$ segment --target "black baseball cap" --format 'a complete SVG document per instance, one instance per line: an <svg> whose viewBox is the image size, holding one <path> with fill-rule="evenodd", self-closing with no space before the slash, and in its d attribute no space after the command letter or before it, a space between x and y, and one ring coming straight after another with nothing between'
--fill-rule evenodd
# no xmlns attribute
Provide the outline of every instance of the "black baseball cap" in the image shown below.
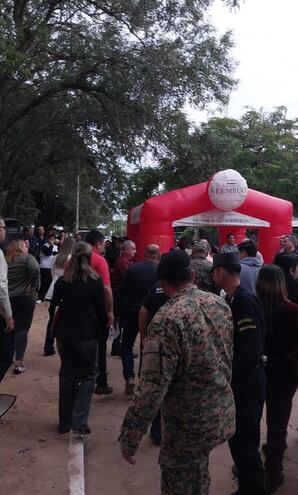
<svg viewBox="0 0 298 495"><path fill-rule="evenodd" d="M220 267L242 268L241 267L240 262L240 253L238 252L231 252L229 253L225 253L215 254L213 257L213 266L211 270L212 272L215 268Z"/></svg>
<svg viewBox="0 0 298 495"><path fill-rule="evenodd" d="M191 269L190 257L187 253L182 250L172 250L171 252L162 254L158 267L157 274L159 279L166 280L180 281L186 280L188 276Z"/></svg>

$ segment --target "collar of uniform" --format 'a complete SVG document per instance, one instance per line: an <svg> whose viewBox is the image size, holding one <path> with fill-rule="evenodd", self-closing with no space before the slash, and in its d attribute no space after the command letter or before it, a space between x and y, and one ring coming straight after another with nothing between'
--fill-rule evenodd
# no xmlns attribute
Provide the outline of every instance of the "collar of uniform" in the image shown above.
<svg viewBox="0 0 298 495"><path fill-rule="evenodd" d="M190 293L188 292L198 291L198 289L196 285L190 285L190 286L182 288L182 289L177 290L173 296L172 295L171 300L178 298L185 294Z"/></svg>

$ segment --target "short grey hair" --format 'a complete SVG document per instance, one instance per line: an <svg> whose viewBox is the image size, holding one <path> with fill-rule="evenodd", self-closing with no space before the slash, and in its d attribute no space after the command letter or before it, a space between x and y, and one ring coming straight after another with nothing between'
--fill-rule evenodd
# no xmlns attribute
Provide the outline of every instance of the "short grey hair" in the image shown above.
<svg viewBox="0 0 298 495"><path fill-rule="evenodd" d="M125 240L127 241L124 241L121 247L121 251L123 252L128 248L135 247L135 243L134 242L130 240Z"/></svg>

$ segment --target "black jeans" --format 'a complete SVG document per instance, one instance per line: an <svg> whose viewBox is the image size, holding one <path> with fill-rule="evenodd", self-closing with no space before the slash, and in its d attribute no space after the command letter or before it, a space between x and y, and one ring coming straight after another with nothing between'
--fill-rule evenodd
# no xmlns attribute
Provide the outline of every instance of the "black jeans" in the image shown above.
<svg viewBox="0 0 298 495"><path fill-rule="evenodd" d="M123 331L122 336L122 353L123 375L126 380L131 377L135 377L134 370L133 347L139 330L138 325L138 319L139 309L128 311L124 319Z"/></svg>
<svg viewBox="0 0 298 495"><path fill-rule="evenodd" d="M51 269L45 268L41 268L40 271L41 283L38 296L41 301L44 301L45 297L46 294L51 284L52 280Z"/></svg>
<svg viewBox="0 0 298 495"><path fill-rule="evenodd" d="M28 333L30 329L32 322L35 306L35 302L33 298L29 295L23 296L18 296L11 298L11 306L14 320L15 328L15 355L16 361L22 361L26 350L28 339Z"/></svg>
<svg viewBox="0 0 298 495"><path fill-rule="evenodd" d="M265 494L264 485L264 470L259 451L260 441L260 425L265 397L265 382L266 382L264 369L261 365L257 367L248 383L239 390L234 390L234 396L236 408L236 430L234 435L229 441L229 445L232 457L239 472L238 483L239 481L239 493L242 495L261 495Z"/></svg>
<svg viewBox="0 0 298 495"><path fill-rule="evenodd" d="M109 329L107 327L101 334L100 343L99 341L98 358L98 375L96 380L96 384L99 386L103 387L107 386L107 364L106 360L107 342L108 337L109 333Z"/></svg>
<svg viewBox="0 0 298 495"><path fill-rule="evenodd" d="M60 428L81 428L87 425L91 401L95 384L97 372L98 340L93 340L74 342L57 340L57 348L61 359L61 363L59 375L59 424Z"/></svg>
<svg viewBox="0 0 298 495"><path fill-rule="evenodd" d="M13 361L14 347L14 331L9 332L5 331L6 327L5 321L0 315L0 383L5 375L7 371L10 367Z"/></svg>
<svg viewBox="0 0 298 495"><path fill-rule="evenodd" d="M269 478L277 475L281 473L283 469L283 458L286 447L286 442L288 423L290 418L292 406L292 401L297 389L297 384L289 383L276 382L269 378L267 384L266 406L267 418L267 444L266 461L265 465L266 469L266 474Z"/></svg>

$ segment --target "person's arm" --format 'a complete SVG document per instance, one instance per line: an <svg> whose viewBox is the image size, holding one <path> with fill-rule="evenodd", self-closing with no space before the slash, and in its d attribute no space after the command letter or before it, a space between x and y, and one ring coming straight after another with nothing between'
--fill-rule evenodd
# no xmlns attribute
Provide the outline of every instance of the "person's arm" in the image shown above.
<svg viewBox="0 0 298 495"><path fill-rule="evenodd" d="M105 288L104 286L101 278L99 278L95 281L96 301L96 312L99 323L100 328L103 333L107 326L108 315L107 315L105 299Z"/></svg>
<svg viewBox="0 0 298 495"><path fill-rule="evenodd" d="M8 290L7 273L7 265L2 251L0 249L0 314L4 319L6 323L7 331L10 331L14 329L14 324L11 307L10 303Z"/></svg>
<svg viewBox="0 0 298 495"><path fill-rule="evenodd" d="M114 321L113 306L113 294L110 286L106 285L104 285L105 305L107 317L107 324L108 326L112 326Z"/></svg>
<svg viewBox="0 0 298 495"><path fill-rule="evenodd" d="M125 460L131 464L135 463L134 455L142 438L156 414L166 394L175 374L179 359L179 349L177 343L177 334L174 323L167 321L165 327L158 317L157 322L152 321L149 327L149 336L144 345L141 375L139 384L124 418L119 439L121 452Z"/></svg>
<svg viewBox="0 0 298 495"><path fill-rule="evenodd" d="M123 307L125 303L130 284L130 270L128 269L125 274L123 279L120 285L119 291L117 299L117 315L120 315Z"/></svg>
<svg viewBox="0 0 298 495"><path fill-rule="evenodd" d="M54 287L53 293L49 309L48 312L49 310L50 319L52 320L54 316L56 307L61 303L62 299L61 285L62 283L62 277L60 277L55 284Z"/></svg>
<svg viewBox="0 0 298 495"><path fill-rule="evenodd" d="M38 263L34 257L34 256L29 254L26 258L26 267L28 275L30 286L30 288L34 289L38 289L40 284L40 268Z"/></svg>
<svg viewBox="0 0 298 495"><path fill-rule="evenodd" d="M149 318L150 313L149 312L147 308L143 305L142 305L139 312L138 321L139 326L140 338L141 344L142 344L147 335L147 330Z"/></svg>
<svg viewBox="0 0 298 495"><path fill-rule="evenodd" d="M261 306L253 295L243 298L239 301L237 322L235 320L235 329L236 335L234 341L233 374L233 382L240 385L243 384L258 363L260 356L263 351L262 346L262 339L265 329L263 328L264 322Z"/></svg>

